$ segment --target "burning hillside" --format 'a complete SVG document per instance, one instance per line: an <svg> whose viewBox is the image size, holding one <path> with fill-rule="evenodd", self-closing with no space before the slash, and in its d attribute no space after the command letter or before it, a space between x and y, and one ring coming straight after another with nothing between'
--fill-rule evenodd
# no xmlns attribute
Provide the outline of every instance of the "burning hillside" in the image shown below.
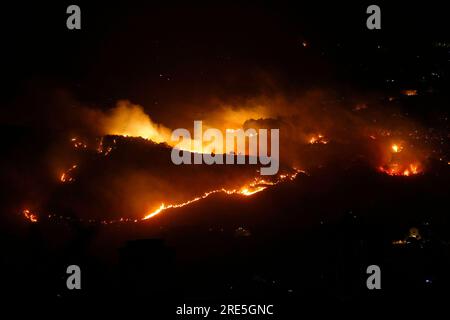
<svg viewBox="0 0 450 320"><path fill-rule="evenodd" d="M170 148L165 144L157 144L147 139L118 136L106 136L91 142L80 142L79 138L72 138L73 152L79 157L79 163L71 165L60 176L60 186L56 185L53 193L47 202L40 205L45 217L76 217L85 221L108 223L146 220L169 208L179 208L218 193L241 196L250 196L267 188L287 180L293 180L299 171L284 167L280 174L274 177L261 177L254 166L249 165L231 166L197 166L192 168L173 165L170 160ZM30 220L30 209L26 208L23 214ZM37 215L33 215L33 220L37 220ZM79 148L80 143L85 147Z"/></svg>
<svg viewBox="0 0 450 320"><path fill-rule="evenodd" d="M391 124L374 125L373 120L383 117L378 110L374 113L358 110L333 107L335 121L331 123L329 113L317 113L313 108L319 104L313 98L307 107L303 98L297 106L287 105L285 101L263 99L249 102L243 108L223 107L223 127L233 123L235 127L225 129L226 133L252 129L256 130L267 127L280 129L280 172L272 177L259 176L259 167L249 164L241 165L200 165L182 166L174 165L170 160L170 152L174 144L168 127L154 122L144 111L142 107L123 101L107 113L92 112L100 124L102 135L71 137L58 173L59 181L45 201L38 201L34 208L25 207L24 215L28 220L35 221L39 215L50 217L75 217L81 221L100 222L107 224L116 222L148 220L169 209L178 209L219 193L231 196L250 196L283 182L295 179L299 172L325 166L337 160L350 166L355 162L362 161L381 173L393 176L410 176L424 173L432 145L424 142L414 124L404 119L396 120ZM195 134L192 139L187 141L185 151L194 155L196 151L208 150L211 141L204 141L199 144ZM207 129L218 122L214 112L205 122ZM263 105L279 104L280 113L274 113ZM243 156L247 159L251 158L248 147ZM234 148L232 158L239 157ZM30 216L31 209L40 213ZM250 136L244 141L249 142Z"/></svg>

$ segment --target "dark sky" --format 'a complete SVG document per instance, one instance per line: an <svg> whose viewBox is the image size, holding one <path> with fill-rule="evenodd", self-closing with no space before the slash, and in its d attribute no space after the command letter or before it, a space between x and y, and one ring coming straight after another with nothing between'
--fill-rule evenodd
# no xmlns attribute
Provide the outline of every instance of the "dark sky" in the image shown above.
<svg viewBox="0 0 450 320"><path fill-rule="evenodd" d="M382 14L382 30L370 31L365 27L367 2L358 3L309 1L277 2L255 2L245 5L232 2L202 4L193 2L182 4L171 2L161 5L128 1L115 4L108 2L76 1L82 12L82 31L71 31L66 28L66 9L72 2L39 2L2 5L2 39L5 65L2 70L6 100L1 107L15 108L17 101L34 91L50 91L56 88L67 90L80 101L101 106L112 105L117 99L129 99L155 111L177 100L194 102L207 96L254 95L280 88L286 93L317 87L355 88L360 90L399 89L417 86L443 88L448 84L450 49L448 21L444 8L437 4L418 4L410 2L380 3ZM440 79L421 79L425 74L428 78L434 70L440 73ZM395 84L385 82L395 77ZM444 43L444 47L437 48L437 43ZM305 40L308 48L302 47Z"/></svg>

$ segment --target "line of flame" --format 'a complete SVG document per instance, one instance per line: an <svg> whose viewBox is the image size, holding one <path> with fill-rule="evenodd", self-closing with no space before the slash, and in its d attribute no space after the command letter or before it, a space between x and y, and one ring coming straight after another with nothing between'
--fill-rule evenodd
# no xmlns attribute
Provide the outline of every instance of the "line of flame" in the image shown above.
<svg viewBox="0 0 450 320"><path fill-rule="evenodd" d="M298 173L304 171L295 169L295 173L291 174L286 174L280 175L277 181L273 182L257 178L251 183L247 186L245 186L240 189L236 189L228 190L224 188L214 190L207 192L200 196L194 198L185 202L176 204L169 204L167 205L163 203L155 210L145 215L142 220L147 220L152 218L156 216L167 209L184 207L190 204L206 198L211 195L217 193L233 194L237 194L245 196L250 196L266 189L268 186L275 185L287 179L291 180L295 179Z"/></svg>

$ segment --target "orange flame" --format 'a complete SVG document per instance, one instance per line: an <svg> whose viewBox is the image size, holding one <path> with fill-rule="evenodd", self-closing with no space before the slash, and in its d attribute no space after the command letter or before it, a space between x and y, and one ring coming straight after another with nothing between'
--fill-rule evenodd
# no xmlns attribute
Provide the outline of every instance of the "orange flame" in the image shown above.
<svg viewBox="0 0 450 320"><path fill-rule="evenodd" d="M206 198L211 195L217 193L224 193L229 195L234 194L245 196L250 196L266 189L268 186L275 185L287 179L291 180L295 179L298 173L304 171L296 169L293 174L284 174L279 176L278 180L273 182L258 178L255 178L255 180L239 189L231 189L231 190L223 188L214 190L207 192L200 196L194 198L185 202L176 204L169 204L167 205L163 203L155 210L145 215L142 220L147 220L154 217L167 209L184 207L190 204Z"/></svg>
<svg viewBox="0 0 450 320"><path fill-rule="evenodd" d="M379 169L380 171L392 176L410 176L419 174L421 172L420 167L419 165L414 163L409 165L405 167L400 166L399 164L395 163L396 164L391 164L387 166L380 166Z"/></svg>
<svg viewBox="0 0 450 320"><path fill-rule="evenodd" d="M320 134L316 134L318 135L313 135L308 141L309 144L327 144L328 142L329 141L325 139L324 135Z"/></svg>
<svg viewBox="0 0 450 320"><path fill-rule="evenodd" d="M23 213L25 217L25 218L34 223L38 221L37 216L37 215L33 213L29 210L24 208Z"/></svg>
<svg viewBox="0 0 450 320"><path fill-rule="evenodd" d="M393 176L409 176L416 175L422 172L423 170L420 163L417 159L417 155L412 154L413 150L406 150L409 152L402 152L404 149L404 144L396 143L391 144L389 149L391 158L390 161L383 165L379 166L379 171L387 174ZM400 155L400 151L402 154Z"/></svg>
<svg viewBox="0 0 450 320"><path fill-rule="evenodd" d="M399 145L397 144L393 144L391 147L391 148L394 153L398 153L402 151L403 148Z"/></svg>

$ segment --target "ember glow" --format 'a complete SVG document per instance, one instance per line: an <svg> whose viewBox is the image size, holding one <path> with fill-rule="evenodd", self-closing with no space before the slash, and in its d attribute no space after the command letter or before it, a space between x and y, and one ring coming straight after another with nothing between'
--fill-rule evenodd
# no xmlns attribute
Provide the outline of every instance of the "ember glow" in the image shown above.
<svg viewBox="0 0 450 320"><path fill-rule="evenodd" d="M418 94L417 90L411 89L407 90L403 90L402 93L403 95L408 96L416 96Z"/></svg>
<svg viewBox="0 0 450 320"><path fill-rule="evenodd" d="M24 217L31 222L34 223L38 221L37 216L37 215L33 213L28 209L24 209L23 212Z"/></svg>
<svg viewBox="0 0 450 320"><path fill-rule="evenodd" d="M74 179L72 175L73 171L78 167L76 166L78 165L74 164L68 170L61 174L60 179L61 182L65 183L74 181Z"/></svg>
<svg viewBox="0 0 450 320"><path fill-rule="evenodd" d="M87 144L83 142L78 140L79 139L75 137L70 140L73 142L73 146L76 148L82 148L86 149L87 148Z"/></svg>

